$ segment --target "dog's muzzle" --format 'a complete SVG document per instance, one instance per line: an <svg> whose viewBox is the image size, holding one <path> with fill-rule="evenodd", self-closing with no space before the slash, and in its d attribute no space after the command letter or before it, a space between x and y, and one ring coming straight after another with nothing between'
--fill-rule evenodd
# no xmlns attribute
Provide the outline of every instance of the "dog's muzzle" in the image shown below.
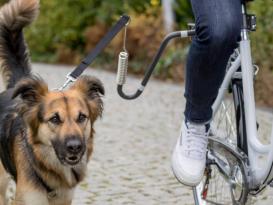
<svg viewBox="0 0 273 205"><path fill-rule="evenodd" d="M85 146L83 139L82 141L80 137L71 136L73 137L67 137L63 143L62 143L59 141L58 140L53 142L53 145L56 153L60 161L65 164L73 166L78 164L81 161L82 157L86 150L86 144Z"/></svg>
<svg viewBox="0 0 273 205"><path fill-rule="evenodd" d="M67 140L66 144L65 144L67 156L66 156L65 160L68 164L72 165L77 164L80 160L81 159L84 147L83 143L78 139L69 139L71 140Z"/></svg>

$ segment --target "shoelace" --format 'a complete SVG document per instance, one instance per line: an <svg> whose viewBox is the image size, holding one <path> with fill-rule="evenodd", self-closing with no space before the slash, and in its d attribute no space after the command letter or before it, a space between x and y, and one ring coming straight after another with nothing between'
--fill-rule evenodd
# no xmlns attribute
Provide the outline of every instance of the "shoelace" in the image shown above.
<svg viewBox="0 0 273 205"><path fill-rule="evenodd" d="M206 155L207 146L208 142L208 137L209 131L206 131L206 130L205 126L200 126L192 125L189 123L187 123L187 129L186 136L182 136L185 137L184 143L185 142L184 149L186 153L187 156L194 159L199 159L197 160L203 159Z"/></svg>

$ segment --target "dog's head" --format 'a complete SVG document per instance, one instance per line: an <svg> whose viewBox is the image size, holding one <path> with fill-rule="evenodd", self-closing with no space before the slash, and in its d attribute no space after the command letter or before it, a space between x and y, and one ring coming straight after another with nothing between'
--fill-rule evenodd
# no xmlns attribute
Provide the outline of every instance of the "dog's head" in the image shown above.
<svg viewBox="0 0 273 205"><path fill-rule="evenodd" d="M98 116L101 116L103 108L103 104L101 99L101 95L104 95L104 89L102 84L97 78L86 76L81 76L67 91L49 91L46 83L38 77L33 77L22 80L16 85L13 96L14 98L18 96L21 100L19 110L30 132L30 143L37 145L53 147L58 158L63 165L77 165L81 160L83 155L87 154L88 157L92 151L93 125Z"/></svg>

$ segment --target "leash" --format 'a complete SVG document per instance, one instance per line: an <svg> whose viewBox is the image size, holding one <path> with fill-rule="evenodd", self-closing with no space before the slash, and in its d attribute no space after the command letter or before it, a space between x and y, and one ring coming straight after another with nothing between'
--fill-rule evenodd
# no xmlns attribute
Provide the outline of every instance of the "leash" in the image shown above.
<svg viewBox="0 0 273 205"><path fill-rule="evenodd" d="M66 77L67 79L63 86L59 88L59 90L63 90L64 89L71 83L76 81L77 79L84 71L94 60L101 52L111 41L120 31L121 29L129 24L130 18L129 16L125 15L123 15L119 20L108 32L99 42L96 46L82 61L72 72L68 73Z"/></svg>

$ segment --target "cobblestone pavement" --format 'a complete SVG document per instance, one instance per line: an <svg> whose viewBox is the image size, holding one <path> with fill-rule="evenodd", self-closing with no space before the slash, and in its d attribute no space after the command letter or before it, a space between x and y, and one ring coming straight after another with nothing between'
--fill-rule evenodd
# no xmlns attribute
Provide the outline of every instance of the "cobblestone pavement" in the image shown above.
<svg viewBox="0 0 273 205"><path fill-rule="evenodd" d="M106 96L104 97L105 107L104 117L96 123L95 150L89 166L88 176L85 180L78 188L75 195L73 205L84 205L88 204L97 205L124 205L128 204L143 205L187 205L194 204L191 190L178 183L171 172L170 161L172 149L179 134L180 125L183 115L184 100L183 95L183 86L180 85L152 80L146 89L142 97L134 101L126 101L122 99L116 93L115 74L92 69L85 72L96 76L102 80L105 85L106 91ZM61 86L65 79L65 75L74 67L34 64L34 71L43 77L50 85L53 88ZM271 122L273 118L271 112L259 111L259 119L265 124L260 128L268 138L271 127ZM273 190L268 188L257 200L256 204L273 204ZM134 91L138 85L139 79L133 78L129 78L127 82L128 91Z"/></svg>

